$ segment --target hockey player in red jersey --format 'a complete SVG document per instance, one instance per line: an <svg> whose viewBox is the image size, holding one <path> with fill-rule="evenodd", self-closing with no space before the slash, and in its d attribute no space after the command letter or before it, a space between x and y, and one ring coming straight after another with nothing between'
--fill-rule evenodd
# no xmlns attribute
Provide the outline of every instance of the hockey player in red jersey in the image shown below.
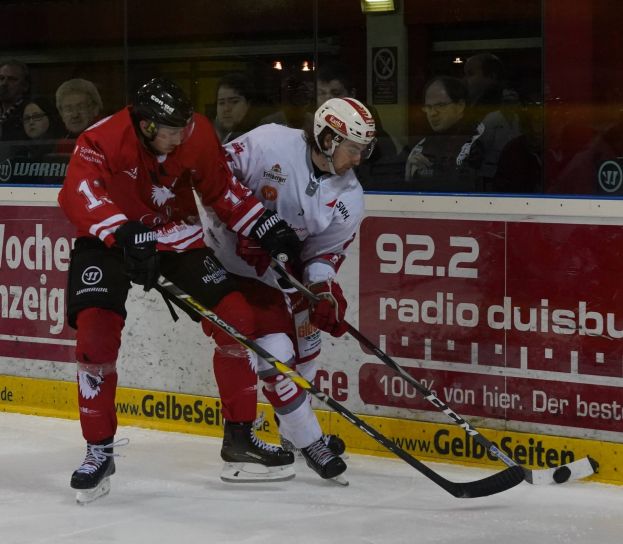
<svg viewBox="0 0 623 544"><path fill-rule="evenodd" d="M325 102L315 113L313 128L304 131L273 124L261 126L239 137L225 146L233 173L269 209L274 211L296 231L302 242L300 251L292 262L292 270L323 299L311 308L297 293L288 295L288 300L274 316L272 321L284 323L284 335L272 334L273 350L291 354L283 359L312 382L315 374L315 359L320 351L320 329L336 337L343 335L348 329L343 319L347 303L336 276L364 215L363 191L353 170L372 153L375 142L375 121L367 108L357 100L349 98L334 98ZM339 454L344 451L344 441L333 435L323 435L304 390L275 372L272 367L259 361L258 372L263 381L263 392L276 410L281 435L303 454L308 465L324 478L336 478L347 469ZM216 255L228 270L240 276L261 279L267 286L263 292L266 299L271 291L275 301L284 298L277 281L278 276L269 268L270 256L256 241L241 234L235 235L215 212L208 212L208 237ZM257 408L251 396L231 395L227 400L230 410L244 420L253 419ZM245 379L250 389L256 382L256 375L248 369L239 379ZM215 361L215 376L219 381L228 371Z"/></svg>
<svg viewBox="0 0 623 544"><path fill-rule="evenodd" d="M69 323L78 330L76 350L79 412L83 435L87 442L87 454L81 466L72 475L71 486L78 491L78 500L86 502L109 492L109 476L114 473L114 438L117 427L114 402L117 381L116 362L126 315L125 302L132 282L144 286L145 291L155 286L160 274L180 287L244 334L260 341L274 331L270 320L262 319L261 309L253 308L238 289L237 280L229 274L205 244L193 190L197 192L204 206L212 210L231 232L252 238L271 254L297 255L300 243L295 232L273 211L267 210L249 189L234 179L216 135L207 118L194 112L192 105L177 84L159 77L141 86L132 104L88 129L78 138L58 200L63 211L78 230L70 265L67 309ZM229 463L255 463L265 470L254 471L270 480L293 478L293 455L256 438L250 421L242 421L224 405L225 429L221 456ZM236 376L252 363L238 357L238 367L231 366L228 387L232 390L247 387ZM238 345L223 332L213 333L219 349L215 359ZM242 395L252 395L255 403L255 391L237 391Z"/></svg>

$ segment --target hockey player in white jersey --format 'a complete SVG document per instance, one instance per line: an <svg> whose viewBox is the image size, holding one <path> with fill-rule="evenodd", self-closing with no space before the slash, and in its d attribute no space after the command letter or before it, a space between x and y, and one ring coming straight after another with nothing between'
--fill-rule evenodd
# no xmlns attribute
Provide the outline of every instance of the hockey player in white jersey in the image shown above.
<svg viewBox="0 0 623 544"><path fill-rule="evenodd" d="M283 334L273 334L263 347L312 381L316 370L314 360L320 352L320 329L338 338L348 329L343 320L347 304L336 276L363 218L365 197L353 169L372 153L375 142L375 122L367 107L353 98L334 98L325 102L315 113L313 127L305 131L272 124L260 126L225 145L230 166L239 182L250 188L267 209L278 213L298 235L303 244L298 261L289 264L291 271L323 299L312 307L297 293L284 293L279 287L276 274L270 267L270 256L253 240L233 235L208 209L207 234L209 243L226 270L250 279L246 295L252 298L264 297L266 307L274 307L274 319L284 323ZM335 478L346 470L346 464L338 455L344 451L344 443L337 436L323 435L305 391L262 360L241 364L238 353L238 372L231 373L237 354L221 354L215 361L214 368L223 404L243 422L252 420L256 414L256 403L251 395L236 395L242 388L227 387L232 380L244 380L252 391L256 384L256 373L263 381L263 391L275 409L281 436L302 451L308 465L324 478ZM258 289L257 278L269 287Z"/></svg>

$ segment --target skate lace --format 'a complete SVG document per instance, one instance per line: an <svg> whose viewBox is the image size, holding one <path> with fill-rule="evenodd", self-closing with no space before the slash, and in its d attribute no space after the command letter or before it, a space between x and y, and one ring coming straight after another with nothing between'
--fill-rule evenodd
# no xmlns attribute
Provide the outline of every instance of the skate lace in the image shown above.
<svg viewBox="0 0 623 544"><path fill-rule="evenodd" d="M304 448L305 451L318 465L323 466L336 456L334 455L321 438L306 448Z"/></svg>
<svg viewBox="0 0 623 544"><path fill-rule="evenodd" d="M105 451L105 449L128 445L129 441L129 438L123 438L108 444L87 444L87 453L85 459L77 472L81 473L90 474L96 472L101 466L104 461L109 457L118 457L119 453L112 453Z"/></svg>
<svg viewBox="0 0 623 544"><path fill-rule="evenodd" d="M269 444L265 442L256 435L253 429L250 434L251 436L251 440L255 446L271 453L276 453L280 448L276 446Z"/></svg>

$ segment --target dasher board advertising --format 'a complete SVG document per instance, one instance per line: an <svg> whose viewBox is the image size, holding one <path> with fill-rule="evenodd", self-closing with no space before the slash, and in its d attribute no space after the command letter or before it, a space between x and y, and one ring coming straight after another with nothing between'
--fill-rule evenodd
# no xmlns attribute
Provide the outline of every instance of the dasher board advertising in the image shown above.
<svg viewBox="0 0 623 544"><path fill-rule="evenodd" d="M359 324L364 335L375 340L390 357L403 358L410 373L463 415L609 431L623 431L623 317L621 283L623 231L619 226L478 220L432 219L370 216L361 224ZM383 364L368 362L359 369L360 395L365 404L431 410L428 402Z"/></svg>

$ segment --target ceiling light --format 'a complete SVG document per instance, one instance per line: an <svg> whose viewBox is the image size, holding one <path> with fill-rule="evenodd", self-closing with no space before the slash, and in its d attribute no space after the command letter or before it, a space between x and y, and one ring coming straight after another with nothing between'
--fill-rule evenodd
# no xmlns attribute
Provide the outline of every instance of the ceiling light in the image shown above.
<svg viewBox="0 0 623 544"><path fill-rule="evenodd" d="M361 0L361 8L363 13L390 13L396 11L396 4L395 0Z"/></svg>

